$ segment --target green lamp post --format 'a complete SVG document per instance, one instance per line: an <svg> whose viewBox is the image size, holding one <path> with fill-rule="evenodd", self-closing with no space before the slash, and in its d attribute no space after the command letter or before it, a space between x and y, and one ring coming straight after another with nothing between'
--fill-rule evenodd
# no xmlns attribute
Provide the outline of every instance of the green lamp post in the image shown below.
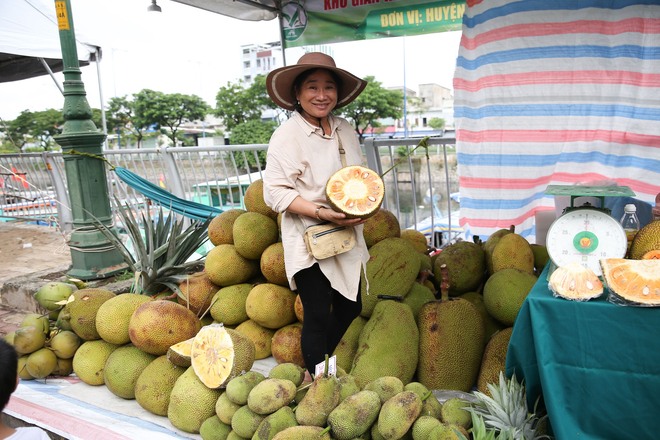
<svg viewBox="0 0 660 440"><path fill-rule="evenodd" d="M64 101L63 116L65 121L62 133L54 138L63 149L66 175L73 221L73 229L69 243L72 260L72 267L68 273L70 276L84 280L105 278L126 269L122 256L95 225L98 220L109 228L112 224L112 216L109 199L104 161L93 158L102 155L102 145L106 135L97 129L91 118L92 114L81 77L70 4L70 0L55 0L55 5L62 53L64 81L63 86ZM70 154L73 150L84 154Z"/></svg>

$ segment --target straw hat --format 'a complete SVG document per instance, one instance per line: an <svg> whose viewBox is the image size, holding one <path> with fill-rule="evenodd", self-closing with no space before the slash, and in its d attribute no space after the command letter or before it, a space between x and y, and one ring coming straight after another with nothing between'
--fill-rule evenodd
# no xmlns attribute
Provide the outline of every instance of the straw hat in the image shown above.
<svg viewBox="0 0 660 440"><path fill-rule="evenodd" d="M362 91L366 87L367 82L344 70L336 67L334 59L328 55L320 52L311 52L305 54L298 60L297 64L283 67L274 70L269 73L266 80L267 90L272 100L279 106L287 110L294 110L296 105L295 91L293 89L293 85L297 77L304 72L310 70L320 68L326 69L332 71L340 78L341 82L338 92L338 98L336 108L342 107L353 101Z"/></svg>

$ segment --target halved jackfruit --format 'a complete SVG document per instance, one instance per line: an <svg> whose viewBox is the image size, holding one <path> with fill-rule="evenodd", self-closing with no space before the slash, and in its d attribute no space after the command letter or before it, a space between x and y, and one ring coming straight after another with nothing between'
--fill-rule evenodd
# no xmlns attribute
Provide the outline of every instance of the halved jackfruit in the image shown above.
<svg viewBox="0 0 660 440"><path fill-rule="evenodd" d="M549 289L557 296L571 300L584 301L598 297L603 293L603 286L597 275L589 268L585 267L578 263L574 262L557 268L553 272L549 280Z"/></svg>
<svg viewBox="0 0 660 440"><path fill-rule="evenodd" d="M654 259L641 260L623 259L613 259L601 259L600 263L605 281L610 291L622 299L646 306L660 306L660 260Z"/></svg>
<svg viewBox="0 0 660 440"><path fill-rule="evenodd" d="M225 328L222 324L212 324L203 327L193 339L191 350L191 364L194 371L202 383L211 389L224 388L229 380L252 368L255 357L255 347L253 341L233 330Z"/></svg>
<svg viewBox="0 0 660 440"><path fill-rule="evenodd" d="M167 352L167 358L172 364L183 367L187 367L191 366L191 353L192 345L194 337L189 339L170 346Z"/></svg>
<svg viewBox="0 0 660 440"><path fill-rule="evenodd" d="M379 209L384 197L384 184L380 176L374 171L365 167L356 165L344 167L331 176L326 185L326 195L328 202L334 210L344 213L349 218L367 218L373 215Z"/></svg>

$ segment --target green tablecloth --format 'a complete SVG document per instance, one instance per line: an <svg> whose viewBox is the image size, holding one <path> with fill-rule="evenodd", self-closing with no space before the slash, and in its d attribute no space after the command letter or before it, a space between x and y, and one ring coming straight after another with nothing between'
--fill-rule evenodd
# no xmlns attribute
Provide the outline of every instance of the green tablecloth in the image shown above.
<svg viewBox="0 0 660 440"><path fill-rule="evenodd" d="M514 326L507 355L506 370L508 377L515 371L518 379L524 378L527 389L527 399L531 410L538 396L542 394L555 438L559 440L594 439L605 440L644 439L660 439L660 308L641 308L614 305L606 300L607 291L598 299L585 302L571 301L553 297L547 286L547 267L523 304Z"/></svg>

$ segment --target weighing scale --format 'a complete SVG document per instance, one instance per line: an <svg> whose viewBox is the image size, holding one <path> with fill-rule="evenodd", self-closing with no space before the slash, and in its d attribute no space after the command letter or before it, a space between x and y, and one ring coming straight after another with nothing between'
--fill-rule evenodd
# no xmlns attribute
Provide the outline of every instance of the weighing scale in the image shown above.
<svg viewBox="0 0 660 440"><path fill-rule="evenodd" d="M624 258L627 250L627 240L625 232L619 222L611 216L610 210L604 207L604 197L632 197L636 195L627 186L589 186L567 185L549 185L546 190L547 194L558 196L570 196L570 204L556 220L549 227L546 238L546 246L551 262L549 274L556 268L573 262L577 262L590 269L600 277L602 273L599 260L607 258ZM588 202L578 207L574 206L575 199L579 197L595 197L600 199L600 207L593 206Z"/></svg>

